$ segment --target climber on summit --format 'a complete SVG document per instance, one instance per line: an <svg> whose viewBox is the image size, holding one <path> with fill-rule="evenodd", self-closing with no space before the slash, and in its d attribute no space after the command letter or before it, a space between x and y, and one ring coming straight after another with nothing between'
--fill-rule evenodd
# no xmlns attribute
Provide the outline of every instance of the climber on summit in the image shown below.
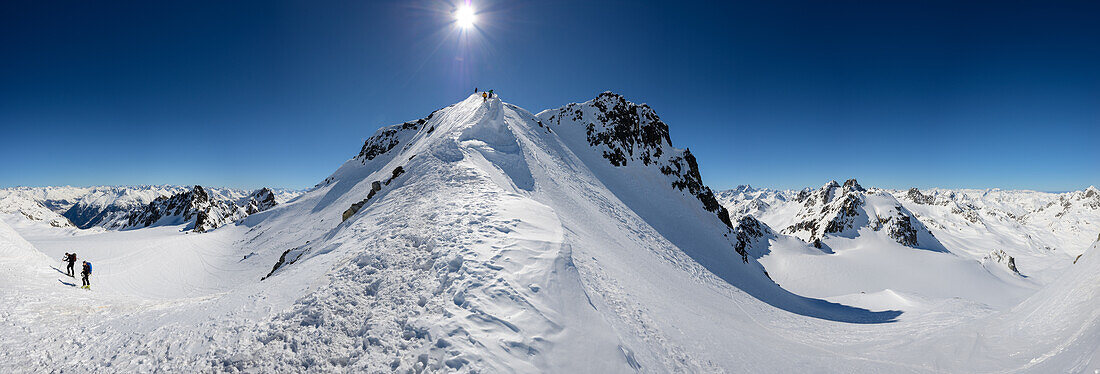
<svg viewBox="0 0 1100 374"><path fill-rule="evenodd" d="M483 102L485 102L486 101L488 96L487 97L488 93L486 92L482 92Z"/></svg>
<svg viewBox="0 0 1100 374"><path fill-rule="evenodd" d="M488 95L490 99L493 98L494 94L494 90L492 89L489 90L489 95Z"/></svg>

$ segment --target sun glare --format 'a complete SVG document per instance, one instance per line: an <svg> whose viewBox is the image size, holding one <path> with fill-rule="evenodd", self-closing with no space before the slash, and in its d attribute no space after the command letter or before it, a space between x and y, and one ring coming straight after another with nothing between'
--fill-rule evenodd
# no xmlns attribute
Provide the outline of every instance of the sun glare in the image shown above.
<svg viewBox="0 0 1100 374"><path fill-rule="evenodd" d="M469 5L463 5L456 11L454 15L456 24L463 29L467 29L473 26L476 21L476 14L473 8Z"/></svg>

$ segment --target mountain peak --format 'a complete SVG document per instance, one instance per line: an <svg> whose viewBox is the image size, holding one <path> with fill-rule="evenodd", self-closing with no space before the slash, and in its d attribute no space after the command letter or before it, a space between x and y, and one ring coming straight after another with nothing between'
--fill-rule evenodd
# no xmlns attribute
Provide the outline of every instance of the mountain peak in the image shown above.
<svg viewBox="0 0 1100 374"><path fill-rule="evenodd" d="M847 189L855 191L866 191L863 187L858 184L857 180L853 178L854 179L847 179L843 185L844 188Z"/></svg>

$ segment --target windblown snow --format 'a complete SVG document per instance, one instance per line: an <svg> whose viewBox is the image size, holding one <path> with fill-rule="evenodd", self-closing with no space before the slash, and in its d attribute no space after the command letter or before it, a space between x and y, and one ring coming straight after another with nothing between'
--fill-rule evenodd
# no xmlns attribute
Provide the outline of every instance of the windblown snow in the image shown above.
<svg viewBox="0 0 1100 374"><path fill-rule="evenodd" d="M91 225L124 230L80 230L55 212L80 209L77 194L42 189L20 191L0 220L0 367L8 371L426 372L1083 372L1100 369L1100 252L1096 189L1060 195L1003 191L890 191L863 187L853 180L800 191L740 189L716 193L704 184L691 151L674 147L666 125L650 107L606 92L592 100L534 114L500 100L475 95L417 120L379 129L353 157L315 187L290 200L270 190L223 197L196 186L133 201L125 225ZM61 254L73 251L95 265L89 292L62 271ZM121 222L121 216L103 208L90 210L88 222Z"/></svg>

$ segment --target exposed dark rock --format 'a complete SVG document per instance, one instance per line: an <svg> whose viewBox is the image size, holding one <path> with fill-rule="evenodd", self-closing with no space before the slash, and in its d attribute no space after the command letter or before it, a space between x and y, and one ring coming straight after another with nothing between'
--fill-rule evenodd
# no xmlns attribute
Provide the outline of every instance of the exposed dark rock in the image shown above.
<svg viewBox="0 0 1100 374"><path fill-rule="evenodd" d="M382 186L381 182L377 181L373 181L371 185L372 187L368 194L368 196L364 199L351 205L348 209L343 212L342 217L342 223L355 214L372 198L381 190ZM394 177L400 174L396 171L402 167L399 167L394 170Z"/></svg>
<svg viewBox="0 0 1100 374"><path fill-rule="evenodd" d="M853 228L854 221L855 217L859 215L858 208L863 204L863 200L860 196L853 193L847 193L839 204L829 204L832 205L838 205L837 214L827 222L823 233L839 233L849 229Z"/></svg>
<svg viewBox="0 0 1100 374"><path fill-rule="evenodd" d="M422 129L424 125L439 111L434 111L425 118L396 125L386 127L379 130L364 142L360 152L356 157L364 162L387 152L400 145L403 135L410 132L414 133ZM429 133L434 131L434 126L427 130Z"/></svg>
<svg viewBox="0 0 1100 374"><path fill-rule="evenodd" d="M595 122L584 123L588 143L592 146L604 146L608 149L603 151L603 157L608 160L615 166L626 166L629 160L639 160L646 165L657 163L664 151L664 145L671 146L667 126L647 104L638 105L628 101L620 95L605 91L591 101L591 106L597 110ZM583 107L587 105L574 103L562 108L558 115L549 118L560 125L563 116L579 123L585 120Z"/></svg>
<svg viewBox="0 0 1100 374"><path fill-rule="evenodd" d="M811 197L812 190L808 188L807 188L800 191L799 192L795 199L795 201L802 203L804 203L807 199Z"/></svg>
<svg viewBox="0 0 1100 374"><path fill-rule="evenodd" d="M986 258L987 259L994 262L1003 264L1010 270L1014 273L1020 274L1017 268L1013 257L1008 255L1004 250L999 249L991 252Z"/></svg>
<svg viewBox="0 0 1100 374"><path fill-rule="evenodd" d="M747 263L750 255L749 250L755 244L769 236L774 236L774 232L770 228L753 217L748 215L740 218L733 230L735 239L734 244L736 252L742 256L743 262Z"/></svg>
<svg viewBox="0 0 1100 374"><path fill-rule="evenodd" d="M277 205L274 194L271 190L265 187L251 193L246 203L245 208L246 213L250 215L270 209Z"/></svg>
<svg viewBox="0 0 1100 374"><path fill-rule="evenodd" d="M391 184L389 183L398 177L405 172L402 166L397 166L392 172L392 173L391 177L387 180L385 182L386 185Z"/></svg>
<svg viewBox="0 0 1100 374"><path fill-rule="evenodd" d="M809 233L807 242L814 243L823 238L825 234L834 233L840 233L853 228L855 218L860 214L859 209L863 203L862 196L863 190L854 179L849 179L843 187L835 181L831 181L815 191L805 190L800 192L796 200L802 203L804 207L800 215L800 220L783 230L784 233L791 234L801 232Z"/></svg>
<svg viewBox="0 0 1100 374"><path fill-rule="evenodd" d="M906 195L907 198L915 203L920 204L928 205L933 204L935 200L933 196L925 195L918 190L918 189L914 187L909 189Z"/></svg>
<svg viewBox="0 0 1100 374"><path fill-rule="evenodd" d="M193 231L199 233L206 232L207 219L208 215L205 211L198 211L196 214L195 225Z"/></svg>
<svg viewBox="0 0 1100 374"><path fill-rule="evenodd" d="M856 179L847 179L843 185L844 188L849 190L862 192L866 190L859 185Z"/></svg>
<svg viewBox="0 0 1100 374"><path fill-rule="evenodd" d="M273 275L277 270L286 265L292 264L298 260L306 251L301 247L297 247L286 250L282 253L279 259L273 267L271 271L260 279L265 280ZM288 256L294 256L289 261L287 260ZM308 246L308 240L307 243Z"/></svg>
<svg viewBox="0 0 1100 374"><path fill-rule="evenodd" d="M835 181L830 181L815 192L811 191L804 197L798 200L807 208L821 204L828 204L833 198L835 190L841 186ZM799 197L802 197L801 192Z"/></svg>
<svg viewBox="0 0 1100 374"><path fill-rule="evenodd" d="M887 230L888 235L900 244L911 247L918 246L917 232L911 221L911 217L903 214L899 211L897 216L891 218L889 223L887 223L888 231Z"/></svg>
<svg viewBox="0 0 1100 374"><path fill-rule="evenodd" d="M718 202L710 188L703 185L696 160L689 150L685 149L682 156L678 156L672 157L667 165L661 167L661 172L668 175L678 178L672 182L672 186L682 191L686 189L690 193L695 196L703 203L704 209L716 214L721 221L729 227L733 227L727 209Z"/></svg>
<svg viewBox="0 0 1100 374"><path fill-rule="evenodd" d="M951 213L961 215L969 221L973 223L978 223L981 219L979 213L977 212L978 208L973 206L974 205L967 204L961 205L952 208Z"/></svg>

